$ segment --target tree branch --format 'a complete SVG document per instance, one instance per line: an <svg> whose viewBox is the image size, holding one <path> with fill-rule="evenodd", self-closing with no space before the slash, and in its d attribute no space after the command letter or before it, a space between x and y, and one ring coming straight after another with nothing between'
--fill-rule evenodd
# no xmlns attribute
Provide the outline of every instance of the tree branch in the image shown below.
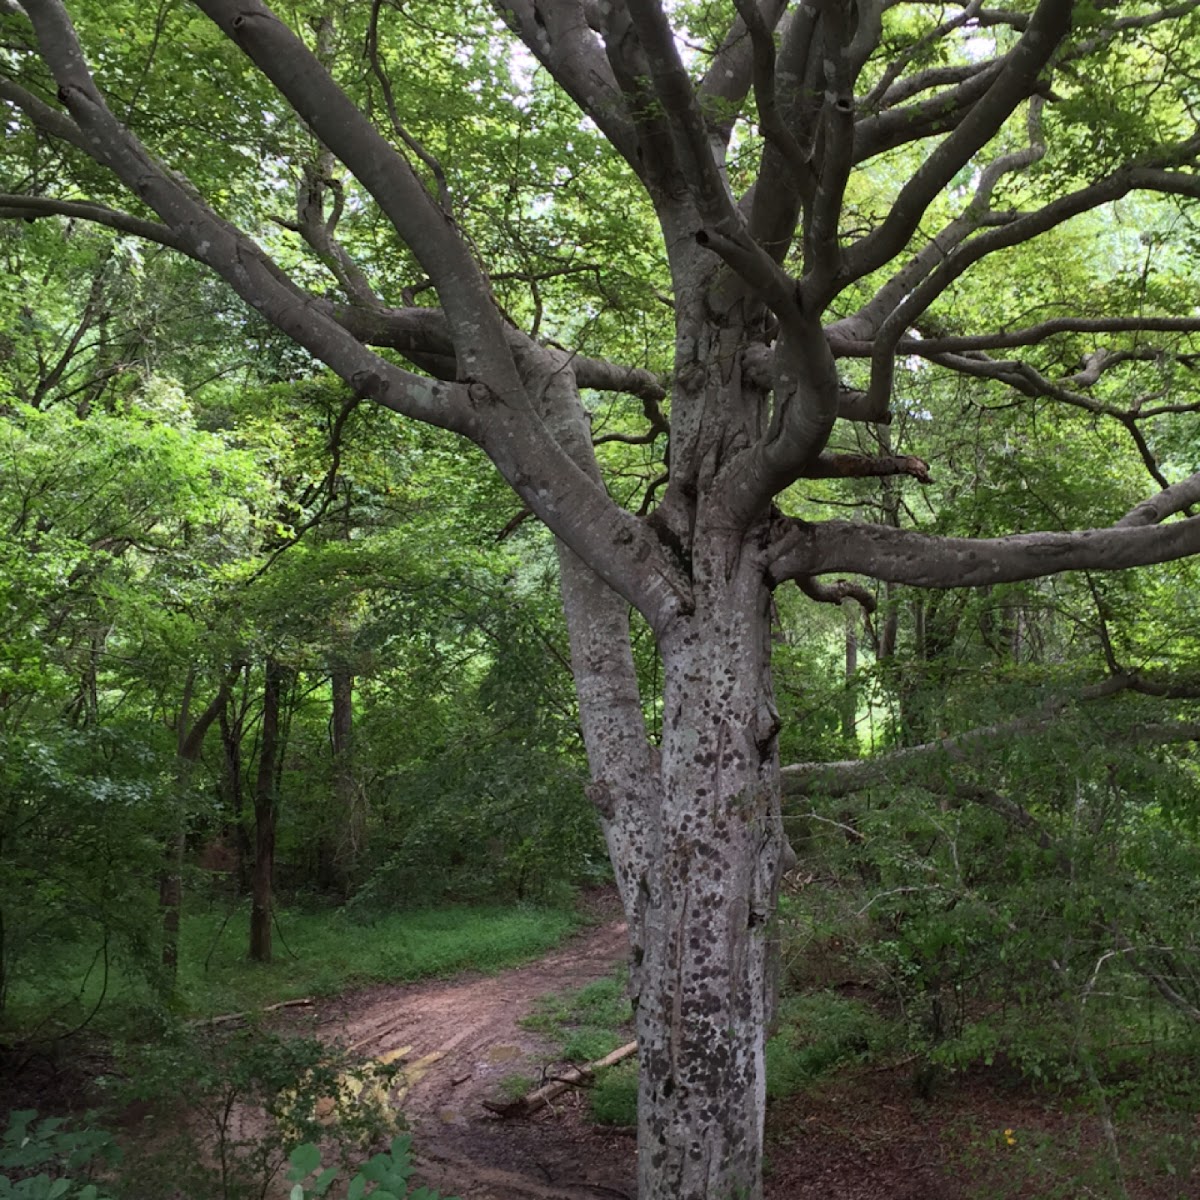
<svg viewBox="0 0 1200 1200"><path fill-rule="evenodd" d="M556 0L553 4L540 6L533 0L492 0L493 7L502 15L514 33L574 101L592 120L639 176L644 168L638 157L638 136L619 84L593 24L588 18L585 0Z"/></svg>
<svg viewBox="0 0 1200 1200"><path fill-rule="evenodd" d="M912 95L943 82L957 85L920 102L902 107L889 108L877 115L860 118L855 125L853 156L854 162L859 164L899 146L954 130L1000 75L1004 59L987 61L964 68L947 69L943 77L931 70L911 79ZM897 95L896 102L905 97Z"/></svg>
<svg viewBox="0 0 1200 1200"><path fill-rule="evenodd" d="M216 270L236 292L278 327L333 368L357 390L384 405L440 426L463 431L471 426L473 416L464 389L451 387L402 371L365 348L321 310L310 295L293 284L254 242L216 215L187 184L166 170L112 115L91 78L69 19L59 0L31 0L27 6L43 56L59 82L60 92L84 138L88 153L112 171L174 230L172 245Z"/></svg>
<svg viewBox="0 0 1200 1200"><path fill-rule="evenodd" d="M443 310L423 307L391 308L380 306L349 305L333 307L333 315L341 325L367 344L392 348L407 356L416 354L424 363L434 359L438 377L454 379L458 370L448 322ZM665 399L667 392L657 376L650 371L573 353L570 362L578 385L584 388L628 394L643 400L657 402ZM515 327L507 327L506 332L510 347L516 352L538 346L535 341Z"/></svg>
<svg viewBox="0 0 1200 1200"><path fill-rule="evenodd" d="M368 188L396 185L383 201L402 233L430 235L419 251L435 258L454 311L447 312L460 369L470 382L451 384L406 372L371 351L331 317L329 309L294 284L249 237L217 216L186 182L168 172L110 112L91 78L62 0L30 0L28 5L43 57L55 75L66 106L85 135L88 153L110 169L177 233L184 251L216 270L250 305L345 379L356 392L408 416L464 434L483 446L507 481L551 529L589 559L593 568L653 622L666 620L688 600L658 540L635 517L619 508L556 444L533 409L503 326L473 260L408 166L368 124L298 39L256 0L197 0L247 51L261 56L281 89L309 119L316 135L354 169L363 171ZM487 382L470 377L473 369L487 369ZM415 211L396 211L406 197Z"/></svg>
<svg viewBox="0 0 1200 1200"><path fill-rule="evenodd" d="M938 145L898 195L882 225L846 251L845 283L863 277L897 255L915 232L930 203L966 163L988 143L1020 103L1035 93L1039 76L1056 48L1069 31L1072 6L1071 0L1041 0L1020 39L1005 59L994 81L949 135Z"/></svg>
<svg viewBox="0 0 1200 1200"><path fill-rule="evenodd" d="M0 78L0 100L5 100L21 110L36 128L52 137L59 139L87 152L86 142L78 126L67 116L11 80Z"/></svg>
<svg viewBox="0 0 1200 1200"><path fill-rule="evenodd" d="M871 457L853 454L839 454L824 452L803 472L803 479L866 478L905 475L913 477L923 484L931 483L928 464L916 456L885 456Z"/></svg>
<svg viewBox="0 0 1200 1200"><path fill-rule="evenodd" d="M1080 569L1115 570L1164 562L1200 553L1200 516L1163 524L1150 524L1155 514L1173 512L1196 499L1197 475L1141 504L1113 527L1080 531L1027 533L989 539L942 537L880 525L833 521L811 524L790 518L779 518L768 572L773 581L846 571L889 582L939 589L1005 583Z"/></svg>
<svg viewBox="0 0 1200 1200"><path fill-rule="evenodd" d="M522 390L504 337L501 319L479 268L457 229L435 202L411 166L375 128L335 82L309 48L260 0L196 0L197 5L273 84L323 144L341 160L370 193L437 288L454 336L462 376L468 380L488 378L490 387L511 405L522 405Z"/></svg>
<svg viewBox="0 0 1200 1200"><path fill-rule="evenodd" d="M773 51L773 33L787 7L787 0L734 0L738 14L695 90L710 130L718 136L723 146L727 146L734 126L736 113L752 84L761 109L758 85L761 52L766 48L761 40L764 34Z"/></svg>
<svg viewBox="0 0 1200 1200"><path fill-rule="evenodd" d="M1048 700L1035 712L868 758L791 764L782 768L784 794L793 795L820 794L831 797L851 794L881 784L902 782L939 764L971 762L1018 735L1046 728L1059 718L1068 705L1105 699L1126 691L1142 691L1141 682L1136 676L1115 675L1084 687L1074 696L1061 695ZM1172 722L1131 724L1112 735L1133 743L1164 744L1200 740L1200 722L1178 721Z"/></svg>
<svg viewBox="0 0 1200 1200"><path fill-rule="evenodd" d="M659 0L626 0L626 7L647 60L655 91L666 117L676 147L677 159L702 220L726 236L731 236L742 226L726 182L717 167L708 128L697 97L679 53L670 24Z"/></svg>
<svg viewBox="0 0 1200 1200"><path fill-rule="evenodd" d="M902 338L897 347L900 353L934 354L997 350L1036 345L1057 335L1076 333L1100 334L1129 332L1136 333L1166 332L1187 333L1200 333L1200 317L1183 317L1138 316L1089 318L1075 317L1052 318L1038 324L1014 330L967 336L942 336L922 339ZM860 353L870 353L865 343Z"/></svg>
<svg viewBox="0 0 1200 1200"><path fill-rule="evenodd" d="M1200 197L1200 176L1148 166L1123 168L1093 184L1062 197L1033 212L1014 217L961 243L894 307L876 332L866 320L866 333L876 333L871 346L873 373L870 395L874 404L886 402L890 390L894 348L911 325L968 268L992 252L1030 241L1075 216L1140 189ZM830 338L839 351L856 344L859 333L853 317L830 326ZM1200 148L1200 139L1191 139L1164 155L1160 161L1176 161Z"/></svg>
<svg viewBox="0 0 1200 1200"><path fill-rule="evenodd" d="M810 174L809 155L787 126L780 112L776 89L776 54L773 24L768 22L751 0L735 0L736 7L749 33L752 47L752 81L759 122L763 136L778 154L794 177L793 185Z"/></svg>
<svg viewBox="0 0 1200 1200"><path fill-rule="evenodd" d="M51 197L7 194L0 194L0 218L32 220L49 216L61 216L90 221L174 249L186 252L183 240L168 226L89 202L60 200Z"/></svg>
<svg viewBox="0 0 1200 1200"><path fill-rule="evenodd" d="M795 580L800 591L810 598L818 602L839 605L847 598L856 600L867 615L877 611L877 602L873 594L860 584L842 578L833 583L826 583L811 577L802 577Z"/></svg>
<svg viewBox="0 0 1200 1200"><path fill-rule="evenodd" d="M982 6L982 0L969 0L960 13L930 30L915 41L887 66L877 83L862 101L862 107L868 111L889 107L900 101L929 87L960 80L946 76L947 71L958 74L964 71L969 74L976 69L974 65L964 68L932 68L908 79L907 88L894 86L908 64L930 46L935 45L948 35L975 18ZM927 82L920 77L939 74L943 77Z"/></svg>
<svg viewBox="0 0 1200 1200"><path fill-rule="evenodd" d="M884 407L890 397L892 360L897 342L908 326L896 316L896 310L923 280L942 264L953 251L992 217L991 201L996 188L1006 175L1027 169L1045 156L1045 146L1041 131L1042 101L1036 97L1030 102L1027 120L1027 147L998 156L982 170L971 198L962 211L941 230L900 270L884 283L858 312L830 326L826 333L835 343L847 335L856 338L873 339L870 352L873 362L871 392Z"/></svg>
<svg viewBox="0 0 1200 1200"><path fill-rule="evenodd" d="M1140 503L1116 523L1116 528L1137 528L1156 525L1172 515L1200 502L1200 471L1184 480L1168 487L1156 495Z"/></svg>

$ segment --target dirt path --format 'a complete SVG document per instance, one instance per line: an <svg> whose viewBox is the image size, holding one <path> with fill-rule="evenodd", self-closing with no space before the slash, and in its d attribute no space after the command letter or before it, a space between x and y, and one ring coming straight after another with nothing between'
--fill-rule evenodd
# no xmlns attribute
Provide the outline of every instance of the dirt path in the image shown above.
<svg viewBox="0 0 1200 1200"><path fill-rule="evenodd" d="M410 1123L422 1176L430 1185L466 1200L572 1200L602 1196L633 1197L635 1189L634 1141L626 1135L596 1132L580 1115L580 1096L570 1094L551 1108L523 1121L502 1121L488 1114L480 1101L495 1097L501 1079L518 1074L538 1078L553 1047L518 1024L542 995L578 989L609 974L626 956L626 926L612 921L573 938L549 957L497 975L449 982L377 988L341 1000L320 1014L317 1035L340 1042L362 1056L402 1061L406 1067L399 1104Z"/></svg>

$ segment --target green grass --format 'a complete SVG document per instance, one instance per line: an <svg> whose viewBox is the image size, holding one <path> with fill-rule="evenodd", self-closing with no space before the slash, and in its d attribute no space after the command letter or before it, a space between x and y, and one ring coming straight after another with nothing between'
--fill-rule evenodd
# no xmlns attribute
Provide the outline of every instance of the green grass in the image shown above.
<svg viewBox="0 0 1200 1200"><path fill-rule="evenodd" d="M519 1073L506 1076L499 1081L498 1089L504 1100L515 1101L519 1100L538 1087L538 1082L534 1077Z"/></svg>
<svg viewBox="0 0 1200 1200"><path fill-rule="evenodd" d="M390 914L368 925L349 922L338 911L302 912L280 911L274 938L274 963L262 965L247 960L248 914L245 907L227 920L222 912L194 913L184 918L180 941L179 1002L186 1016L204 1016L256 1008L309 995L330 995L367 983L402 982L472 970L493 971L537 956L559 943L578 926L578 918L568 910L515 905L445 907ZM95 957L94 947L59 946L40 963L38 972L15 981L5 1022L22 1026L55 1011L63 1025L89 1011L100 997L104 974L99 967L87 970ZM102 1016L117 1020L153 998L146 975L118 959L111 964Z"/></svg>
<svg viewBox="0 0 1200 1200"><path fill-rule="evenodd" d="M864 1003L826 991L795 996L785 999L781 1007L779 1032L767 1042L765 1052L768 1099L781 1099L800 1091L817 1079L845 1063L863 1060L894 1036L894 1030Z"/></svg>
<svg viewBox="0 0 1200 1200"><path fill-rule="evenodd" d="M766 1045L767 1097L777 1100L790 1096L846 1062L860 1061L895 1034L891 1027L863 1003L827 991L790 997L782 1005L780 1031ZM579 1063L595 1061L632 1039L630 1004L626 993L626 978L624 970L574 993L542 997L533 1014L521 1021L523 1027L540 1032L558 1044L558 1059ZM597 1123L624 1126L637 1123L637 1062L628 1060L599 1074L589 1096L593 1118Z"/></svg>
<svg viewBox="0 0 1200 1200"><path fill-rule="evenodd" d="M603 1057L633 1039L632 1009L627 990L627 971L622 969L575 992L542 997L532 1014L520 1022L523 1027L543 1034L558 1045L557 1059L574 1063L590 1063ZM624 1126L636 1124L638 1075L636 1060L627 1061L599 1073L589 1092L589 1101L594 1121L601 1124Z"/></svg>
<svg viewBox="0 0 1200 1200"><path fill-rule="evenodd" d="M575 1063L587 1063L603 1057L632 1039L632 1011L627 992L627 972L623 968L612 975L588 985L577 992L543 997L539 1000L534 1012L520 1022L523 1027L543 1034L560 1046L560 1060Z"/></svg>
<svg viewBox="0 0 1200 1200"><path fill-rule="evenodd" d="M408 981L471 970L492 971L534 957L557 944L576 927L576 918L567 911L518 906L456 907L390 914L369 925L357 925L327 914L280 914L283 940L276 935L275 962L266 966L251 964L244 959L248 931L244 917L235 929L231 920L218 942L205 972L202 965L219 921L196 922L187 934L188 957L181 972L181 990L190 1008L202 1015L225 1007L244 1008L311 994L332 994L363 983Z"/></svg>
<svg viewBox="0 0 1200 1200"><path fill-rule="evenodd" d="M598 1124L624 1127L636 1125L637 1120L638 1070L636 1061L626 1061L604 1072L598 1077L589 1097L593 1118Z"/></svg>

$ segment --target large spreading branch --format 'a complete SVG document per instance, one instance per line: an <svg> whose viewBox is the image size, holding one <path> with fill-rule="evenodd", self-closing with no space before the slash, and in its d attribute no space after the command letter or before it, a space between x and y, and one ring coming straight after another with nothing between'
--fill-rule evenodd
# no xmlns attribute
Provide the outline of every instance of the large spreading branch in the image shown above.
<svg viewBox="0 0 1200 1200"><path fill-rule="evenodd" d="M600 18L590 0L554 0L549 5L531 0L491 0L516 35L583 112L589 116L639 176L646 166L639 153L638 127L626 103L626 98L599 36Z"/></svg>
<svg viewBox="0 0 1200 1200"><path fill-rule="evenodd" d="M393 308L382 305L337 305L332 310L337 321L367 344L392 348L421 362L422 367L441 378L456 378L459 372L451 329L442 310L428 307ZM588 389L621 393L656 402L665 399L666 390L658 377L649 370L573 353L570 357L570 367L579 386ZM510 324L505 332L512 353L527 353L539 344L528 335Z"/></svg>
<svg viewBox="0 0 1200 1200"><path fill-rule="evenodd" d="M1040 705L1036 711L871 757L838 761L794 763L782 768L784 793L791 795L819 794L830 797L849 795L876 786L932 777L947 767L979 762L989 753L1011 742L1015 737L1051 727L1071 705L1096 703L1125 692L1141 693L1171 687L1192 697L1199 694L1194 683L1169 684L1132 675L1118 674L1081 688L1073 694L1061 694ZM1132 721L1111 730L1109 736L1133 744L1177 744L1200 740L1200 721L1179 720L1150 722Z"/></svg>
<svg viewBox="0 0 1200 1200"><path fill-rule="evenodd" d="M855 353L867 334L872 362L870 405L876 407L886 405L890 397L896 349L909 329L960 276L984 257L1033 240L1073 218L1139 190L1200 198L1200 175L1156 165L1123 166L1101 180L1059 198L1031 212L1008 217L955 246L919 283L911 274L901 273L909 289L901 296L894 280L882 290L880 303L870 302L862 314L831 326L828 335L836 353ZM1156 163L1191 161L1200 149L1200 138L1192 138L1158 157ZM896 299L900 299L881 322L877 318Z"/></svg>
<svg viewBox="0 0 1200 1200"><path fill-rule="evenodd" d="M152 242L187 253L187 242L169 226L102 205L89 202L61 200L52 197L17 194L0 194L0 219L19 219L31 221L46 217L57 216L89 221Z"/></svg>
<svg viewBox="0 0 1200 1200"><path fill-rule="evenodd" d="M313 53L266 6L253 0L197 0L198 4L270 80L322 142L366 188L433 281L450 327L460 377L466 380L475 419L470 433L537 516L652 621L664 620L686 603L680 582L660 544L640 522L610 501L602 487L550 436L519 371L504 323L481 271L460 231L427 190L407 160L390 145L339 87Z"/></svg>
<svg viewBox="0 0 1200 1200"><path fill-rule="evenodd" d="M878 114L861 118L855 125L853 153L854 163L859 164L897 147L949 132L957 128L994 83L1000 74L1006 60L998 59L956 68L931 69L900 81L892 91L891 104ZM912 104L899 103L929 89L944 84L954 85Z"/></svg>
<svg viewBox="0 0 1200 1200"><path fill-rule="evenodd" d="M619 509L549 436L526 397L504 325L467 250L406 163L368 124L301 42L260 3L232 4L209 0L202 6L279 77L274 80L323 142L350 167L365 174L364 186L382 192L394 184L417 212L397 210L397 195L386 195L384 207L409 238L429 234L449 258L429 259L442 288L461 378L453 383L408 373L372 351L334 319L328 307L295 284L252 239L217 215L185 180L169 171L113 116L91 76L72 25L60 0L30 0L26 7L44 61L52 71L82 147L118 177L172 232L174 245L216 271L247 303L344 378L359 393L416 419L461 433L482 444L507 480L544 522L587 557L600 574L651 619L661 620L684 603L681 585L656 539L631 515ZM472 376L472 367L489 368L486 382ZM659 570L633 570L634 564L658 564Z"/></svg>
<svg viewBox="0 0 1200 1200"><path fill-rule="evenodd" d="M434 283L451 327L466 381L483 380L510 405L522 404L523 388L504 337L502 321L480 269L458 229L429 192L411 164L383 136L337 84L305 43L265 5L253 0L196 0L197 5L270 81L326 147L339 158L367 190Z"/></svg>
<svg viewBox="0 0 1200 1200"><path fill-rule="evenodd" d="M991 206L995 190L1005 176L1029 168L1045 155L1045 145L1041 132L1042 101L1036 97L1030 102L1027 123L1028 146L996 157L980 172L978 182L968 204L880 287L868 302L852 315L828 327L826 333L835 347L847 339L863 339L873 360L872 387L883 401L890 390L891 368L899 340L911 318L896 316L897 309L916 288L977 230L997 217Z"/></svg>
<svg viewBox="0 0 1200 1200"><path fill-rule="evenodd" d="M884 265L903 251L934 199L958 172L993 139L1018 105L1037 92L1039 76L1069 30L1072 7L1071 0L1041 0L1016 45L1006 58L996 78L953 130L935 149L900 192L881 225L846 251L844 282L858 279Z"/></svg>
<svg viewBox="0 0 1200 1200"><path fill-rule="evenodd" d="M462 432L470 427L472 415L465 389L402 371L367 349L314 304L311 297L287 278L255 242L218 216L191 187L161 165L129 131L116 120L93 81L66 11L57 0L29 0L26 7L45 61L53 73L77 135L73 140L111 171L161 219L168 232L153 229L148 221L140 229L205 263L223 277L239 295L291 337L327 363L361 393L410 416ZM90 206L89 215L115 227L135 231L134 218ZM46 128L54 136L63 136L61 113ZM26 108L36 122L36 109Z"/></svg>
<svg viewBox="0 0 1200 1200"><path fill-rule="evenodd" d="M894 356L905 352L1124 421L1154 477L1167 483L1135 425L1150 415L1192 411L1196 405L1144 402L1120 411L1086 393L1104 373L1148 349L1095 353L1067 380L1051 380L1026 364L986 358L987 350L1040 342L1058 332L1185 331L1186 321L1055 321L991 338L921 340L908 336L914 322L970 265L1136 189L1200 197L1196 137L1027 213L993 213L989 198L1001 176L1029 165L1043 152L1035 121L1053 56L1076 62L1093 45L1193 10L1196 0L1114 21L1094 37L1069 42L1069 0L1041 0L1031 15L990 13L974 0L897 56L856 109L853 82L880 39L882 5L872 0L838 8L743 0L703 79L695 84L660 0L495 0L520 37L638 172L660 211L695 219L695 234L778 319L766 372L771 407L758 436L720 475L721 502L743 526L767 511L773 495L798 478L834 473L823 451L836 417L878 421L886 417ZM528 387L539 347L504 320L467 240L447 209L444 171L435 198L395 140L429 165L425 151L408 136L390 88L386 108L396 140L386 138L338 86L320 60L261 0L196 0L376 200L437 289L441 310L388 310L333 239L341 186L323 166L309 180L313 201L290 223L331 267L355 305L340 309L300 288L249 238L219 217L112 117L91 80L60 0L30 0L27 8L68 112L6 79L0 91L37 129L112 168L159 220L69 200L0 196L0 215L79 215L177 248L217 269L254 307L350 381L357 392L479 441L529 506L576 549L595 551L598 529L604 578L636 577L647 556L657 565L659 584L633 601L644 611L680 603L683 591L657 541L636 518L619 510L555 440ZM775 578L844 571L943 588L1085 567L1135 565L1193 551L1196 535L1192 521L993 539L933 539L897 528L832 522L808 525L779 521L773 564ZM946 133L898 195L881 224L843 251L842 194L851 165L893 143ZM914 255L908 242L956 172L973 162L1024 102L1031 101L1030 144L983 167L972 203ZM758 182L739 207L723 165L735 110L753 87L765 141ZM1013 49L993 60L905 71L935 39L998 21L1016 31ZM567 366L575 385L625 391L655 406L663 397L662 384L647 373L576 355ZM907 253L904 263L859 312L822 331L819 314L835 290ZM865 352L873 355L872 387L863 394L838 382L834 357ZM804 277L798 285L783 263L802 208ZM362 342L398 348L433 379L401 370ZM894 470L897 459L877 459L863 471ZM373 68L383 84L383 60L372 50ZM335 212L326 218L324 197L332 192ZM675 404L680 422L699 419Z"/></svg>
<svg viewBox="0 0 1200 1200"><path fill-rule="evenodd" d="M1177 333L1200 333L1200 318L1145 315L1126 317L1058 317L1017 329L969 335L922 338L902 338L896 347L902 354L959 354L1017 348L1038 345L1053 337L1066 334ZM864 343L858 353L870 354L869 344Z"/></svg>
<svg viewBox="0 0 1200 1200"><path fill-rule="evenodd" d="M1179 511L1200 485L1196 476L1145 502L1112 527L1079 531L1026 533L988 539L943 537L883 525L837 521L814 523L779 517L769 571L773 581L831 573L856 573L882 581L939 589L999 584L1084 569L1114 570L1163 562L1200 553L1200 516L1161 524L1148 524L1148 515Z"/></svg>

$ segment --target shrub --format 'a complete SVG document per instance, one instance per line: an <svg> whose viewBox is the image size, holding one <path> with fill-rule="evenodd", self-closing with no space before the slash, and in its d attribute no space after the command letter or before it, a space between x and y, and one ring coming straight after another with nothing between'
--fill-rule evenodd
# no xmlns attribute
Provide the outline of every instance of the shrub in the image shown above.
<svg viewBox="0 0 1200 1200"><path fill-rule="evenodd" d="M369 1194L372 1200L442 1200L439 1193L423 1186L410 1190L410 1182L414 1169L411 1163L411 1136L401 1135L392 1139L388 1152L377 1154L359 1166L349 1179L346 1191L346 1200L359 1200ZM315 1144L305 1143L295 1148L289 1157L290 1168L288 1178L295 1182L290 1194L290 1200L316 1200L326 1194L337 1180L340 1173L337 1167L322 1168L320 1151ZM375 1188L368 1194L366 1190L372 1183ZM444 1200L458 1200L452 1196Z"/></svg>
<svg viewBox="0 0 1200 1200"><path fill-rule="evenodd" d="M331 1145L344 1166L360 1157L364 1146L395 1130L398 1115L389 1109L387 1094L397 1068L373 1062L356 1063L314 1039L278 1036L251 1029L229 1033L176 1027L157 1042L130 1052L124 1065L128 1080L114 1089L120 1103L140 1102L148 1108L146 1150L134 1170L127 1172L123 1194L129 1200L171 1193L208 1200L242 1200L262 1196L282 1170L295 1146L318 1139Z"/></svg>
<svg viewBox="0 0 1200 1200"><path fill-rule="evenodd" d="M109 1133L89 1125L74 1130L61 1118L51 1117L38 1120L37 1110L21 1110L11 1114L8 1126L0 1140L0 1198L18 1200L106 1200L98 1186L90 1181L91 1174L99 1165L115 1163L120 1154Z"/></svg>

